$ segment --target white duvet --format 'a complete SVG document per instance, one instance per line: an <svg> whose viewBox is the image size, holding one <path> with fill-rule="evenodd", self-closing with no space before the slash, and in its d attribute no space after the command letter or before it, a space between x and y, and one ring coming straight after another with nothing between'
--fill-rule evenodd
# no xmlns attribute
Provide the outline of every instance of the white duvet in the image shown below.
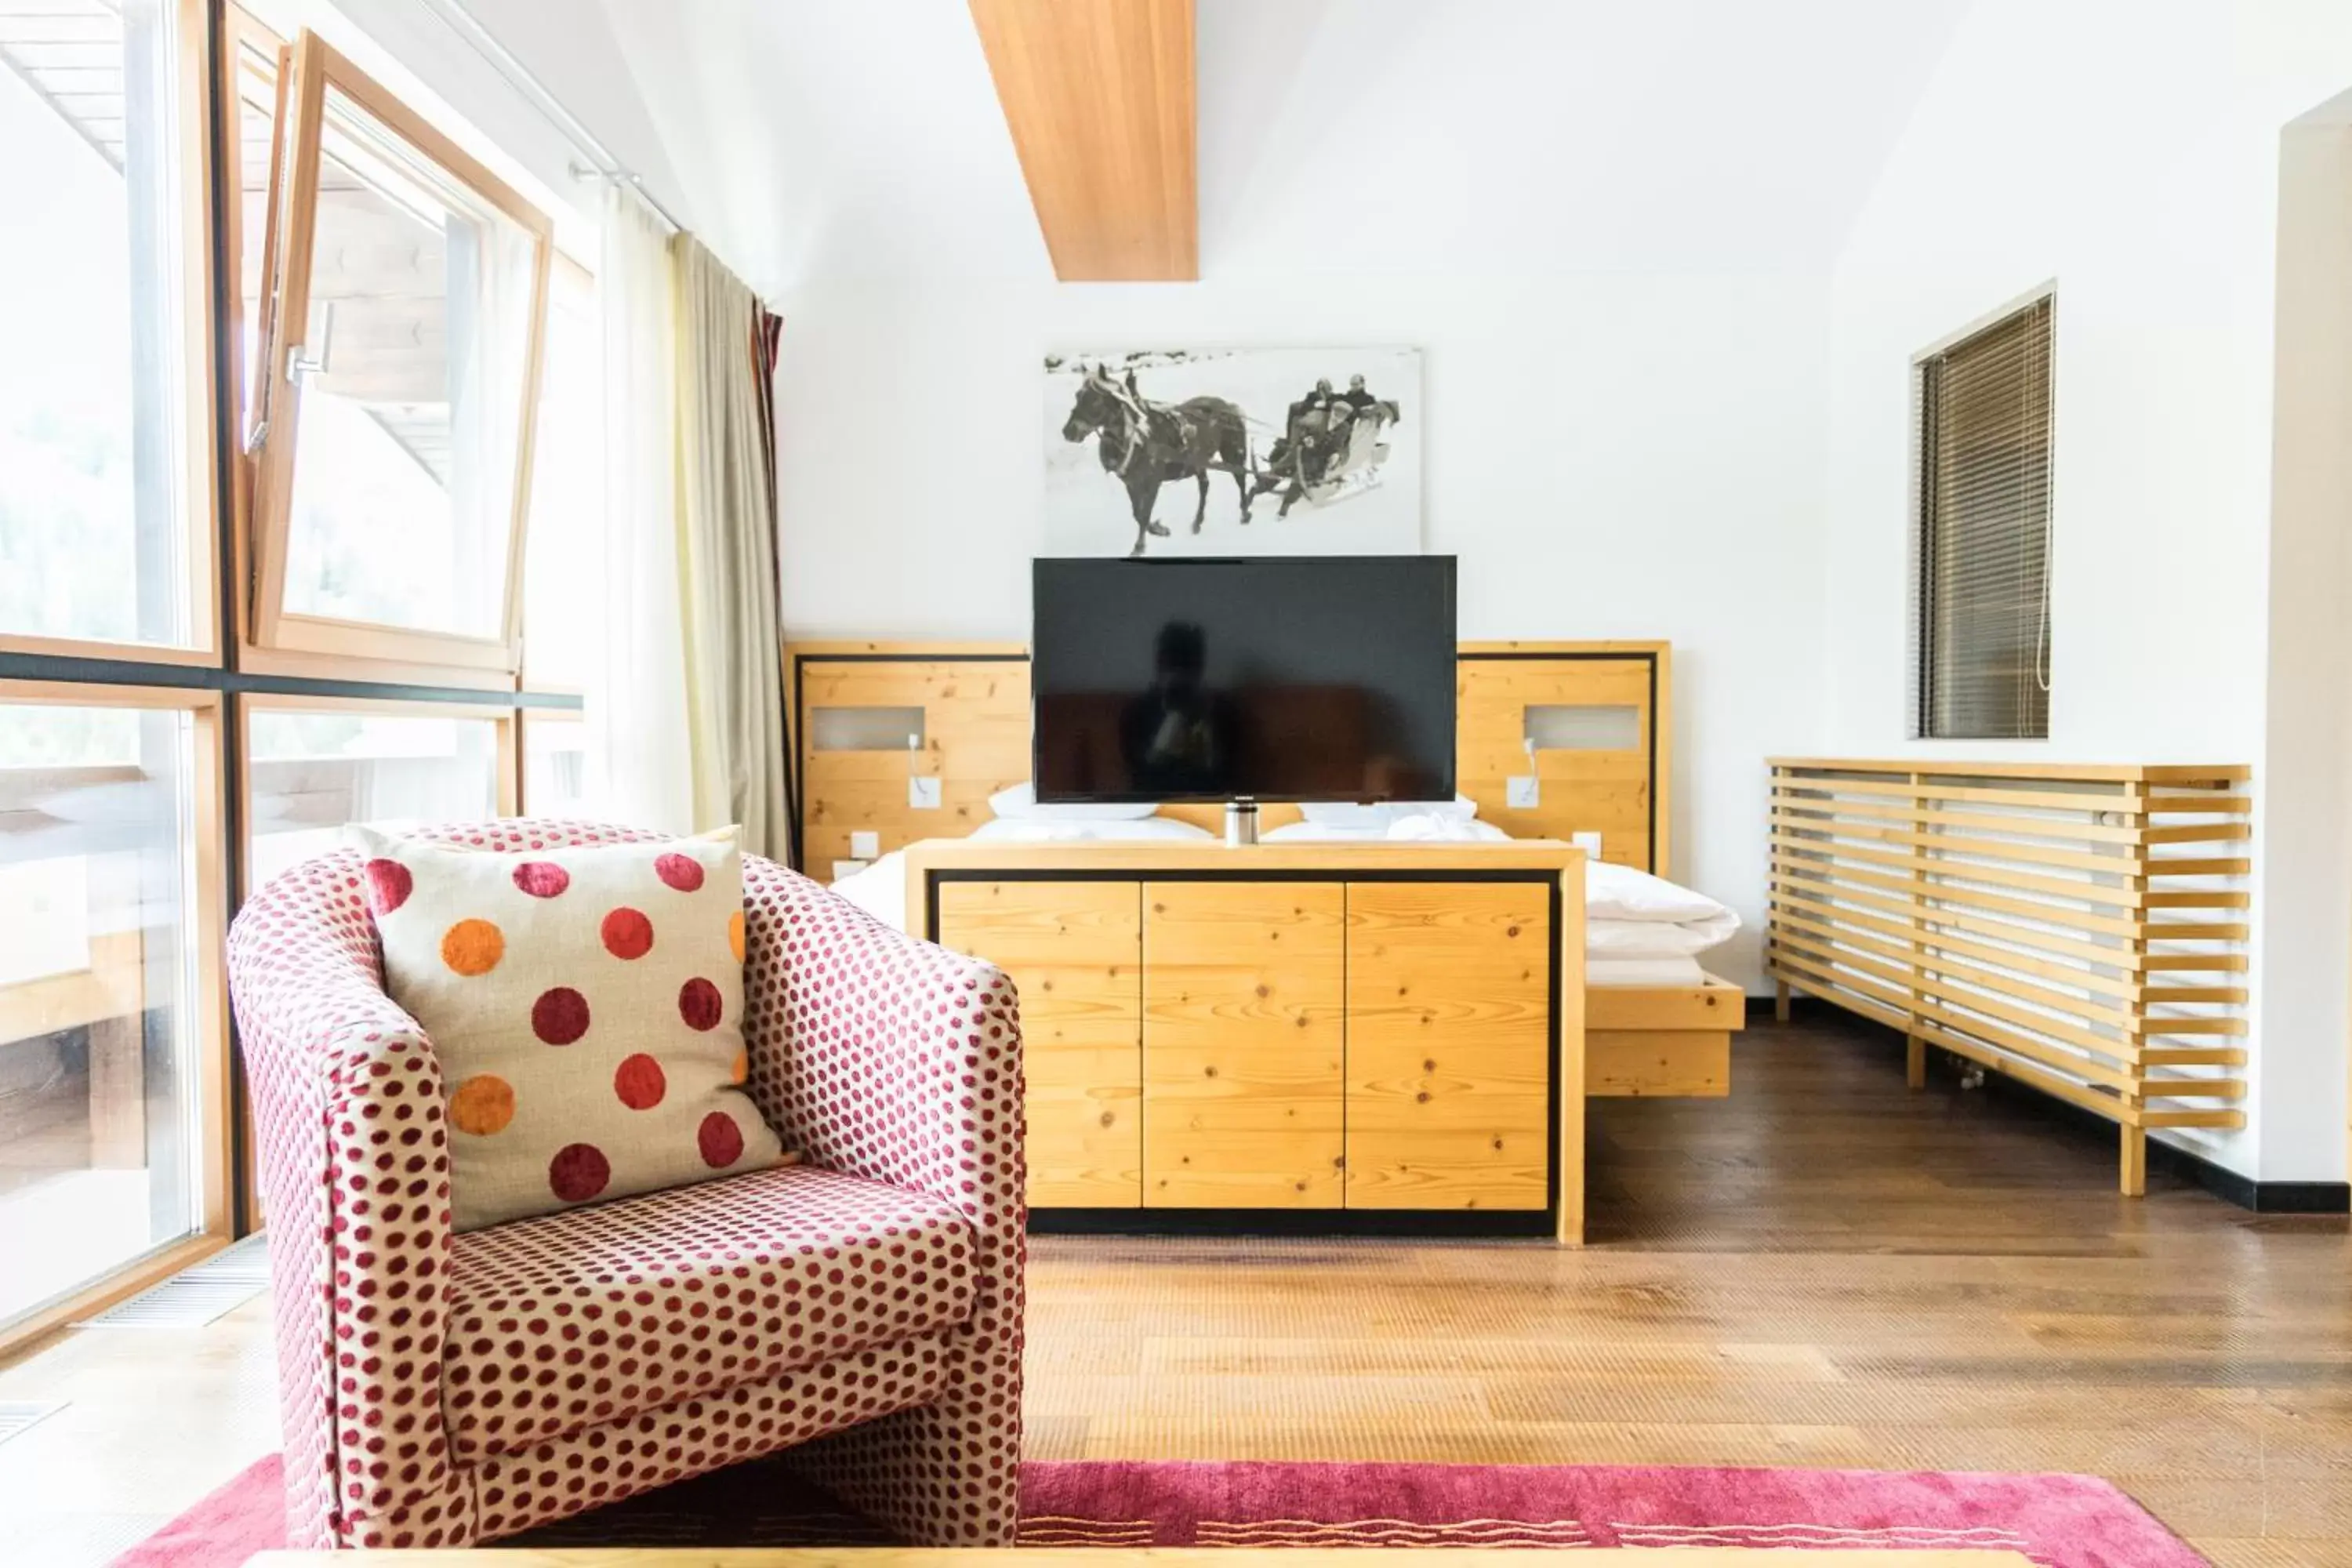
<svg viewBox="0 0 2352 1568"><path fill-rule="evenodd" d="M1588 984L1634 985L1696 984L1704 977L1696 957L1727 942L1740 925L1738 914L1706 895L1633 868L1591 859L1587 866L1586 937ZM1190 824L1154 816L1126 820L991 820L971 835L975 839L1024 842L1210 840L1215 836ZM1267 842L1505 840L1508 837L1488 823L1413 815L1371 829L1299 822L1266 834ZM855 905L896 929L906 930L904 852L894 851L832 886Z"/></svg>

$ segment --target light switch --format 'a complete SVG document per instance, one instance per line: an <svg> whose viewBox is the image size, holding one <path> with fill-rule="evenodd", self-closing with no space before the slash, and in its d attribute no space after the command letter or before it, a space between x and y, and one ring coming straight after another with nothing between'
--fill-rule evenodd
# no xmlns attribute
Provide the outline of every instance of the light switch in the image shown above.
<svg viewBox="0 0 2352 1568"><path fill-rule="evenodd" d="M854 858L863 861L870 861L879 858L878 831L853 830L850 836L851 855Z"/></svg>
<svg viewBox="0 0 2352 1568"><path fill-rule="evenodd" d="M866 868L867 862L862 859L854 858L845 860L837 859L832 862L832 880L837 883Z"/></svg>
<svg viewBox="0 0 2352 1568"><path fill-rule="evenodd" d="M911 809L940 809L942 804L941 781L936 777L910 776L908 783L908 805Z"/></svg>
<svg viewBox="0 0 2352 1568"><path fill-rule="evenodd" d="M1602 853L1602 834L1594 830L1576 831L1570 835L1570 841L1577 847L1585 851L1590 858L1599 859Z"/></svg>
<svg viewBox="0 0 2352 1568"><path fill-rule="evenodd" d="M1538 807L1540 803L1539 780L1535 774L1510 776L1507 782L1507 805L1513 809L1533 809Z"/></svg>

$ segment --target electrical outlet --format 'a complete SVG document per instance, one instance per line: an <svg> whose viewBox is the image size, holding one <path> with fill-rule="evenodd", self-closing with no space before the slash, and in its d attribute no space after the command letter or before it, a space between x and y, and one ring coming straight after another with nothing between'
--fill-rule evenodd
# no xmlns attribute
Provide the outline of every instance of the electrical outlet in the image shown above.
<svg viewBox="0 0 2352 1568"><path fill-rule="evenodd" d="M1507 782L1507 805L1513 809L1534 809L1540 805L1539 779L1534 774L1510 776Z"/></svg>
<svg viewBox="0 0 2352 1568"><path fill-rule="evenodd" d="M1585 851L1590 858L1597 859L1602 855L1602 836L1599 831L1587 830L1575 832L1570 835L1570 842L1577 847Z"/></svg>
<svg viewBox="0 0 2352 1568"><path fill-rule="evenodd" d="M870 861L879 858L878 832L867 830L853 830L850 836L851 854L854 858L863 861Z"/></svg>
<svg viewBox="0 0 2352 1568"><path fill-rule="evenodd" d="M936 777L912 776L908 782L908 805L911 809L940 809L942 804L941 781Z"/></svg>

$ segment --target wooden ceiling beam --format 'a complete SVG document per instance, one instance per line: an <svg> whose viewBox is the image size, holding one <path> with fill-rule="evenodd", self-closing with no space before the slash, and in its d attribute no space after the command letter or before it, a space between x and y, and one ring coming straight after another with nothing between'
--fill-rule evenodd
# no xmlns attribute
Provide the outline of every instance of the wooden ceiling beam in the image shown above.
<svg viewBox="0 0 2352 1568"><path fill-rule="evenodd" d="M1064 281L1192 281L1199 279L1193 0L968 0L1056 274Z"/></svg>

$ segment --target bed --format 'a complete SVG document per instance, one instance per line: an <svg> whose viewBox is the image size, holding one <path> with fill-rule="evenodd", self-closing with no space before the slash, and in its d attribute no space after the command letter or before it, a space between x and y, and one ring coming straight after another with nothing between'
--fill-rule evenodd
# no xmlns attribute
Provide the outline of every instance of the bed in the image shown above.
<svg viewBox="0 0 2352 1568"><path fill-rule="evenodd" d="M1119 828L1000 809L1029 773L1029 698L1025 656L1017 644L798 644L787 650L797 862L882 921L993 958L1022 974L1024 999L1094 994L1113 975L1126 1009L1154 905L1133 878L1179 879L1202 868L1234 880L1282 863L1287 877L1339 887L1339 942L1368 924L1425 926L1433 942L1446 921L1507 931L1527 921L1494 912L1515 895L1487 889L1404 911L1393 896L1357 889L1411 879L1381 869L1413 863L1412 877L1468 889L1487 865L1561 865L1570 840L1591 856L1560 881L1562 909L1545 929L1584 962L1552 961L1562 1001L1540 1010L1562 1041L1556 1062L1573 1070L1556 1103L1573 1100L1577 1142L1585 1096L1717 1096L1728 1092L1730 1038L1746 1016L1741 991L1706 973L1702 958L1738 924L1729 910L1670 880L1670 651L1664 643L1467 643L1458 658L1457 802L1349 820L1349 809L1266 805L1256 859L1220 858L1217 806L1171 805ZM926 879L980 881L1013 913L958 933L971 910L942 911ZM1071 1160L1066 1187L1032 1178L1033 1205L1063 1212L1104 1206L1083 1201L1103 1171ZM1123 1108L1097 1087L1077 1089L1082 1109L1118 1122ZM1470 1207L1496 1201L1474 1182L1450 1181L1444 1200ZM1073 942L1104 948L1074 970L1063 963ZM1130 1192L1132 1154L1112 1161L1118 1192ZM1418 1091L1438 1105L1461 1087L1432 1083ZM1361 1055L1352 1028L1342 1051ZM1434 1203L1437 1183L1412 1198ZM1081 893L1089 879L1115 890Z"/></svg>
<svg viewBox="0 0 2352 1568"><path fill-rule="evenodd" d="M1736 913L1710 897L1629 867L1588 859L1585 868L1585 983L1589 988L1691 988L1715 984L1699 964L1699 956L1727 942L1740 926ZM1024 787L1016 785L992 798L991 816L967 837L982 843L1061 843L1214 842L1214 836L1195 825L1155 813L1064 817L1017 798ZM1363 823L1297 821L1270 831L1265 844L1340 845L1380 843L1516 842L1509 834L1476 819L1465 796L1451 818L1423 810L1367 811ZM834 889L893 928L908 931L906 851L894 849L869 863L860 862L833 882Z"/></svg>

